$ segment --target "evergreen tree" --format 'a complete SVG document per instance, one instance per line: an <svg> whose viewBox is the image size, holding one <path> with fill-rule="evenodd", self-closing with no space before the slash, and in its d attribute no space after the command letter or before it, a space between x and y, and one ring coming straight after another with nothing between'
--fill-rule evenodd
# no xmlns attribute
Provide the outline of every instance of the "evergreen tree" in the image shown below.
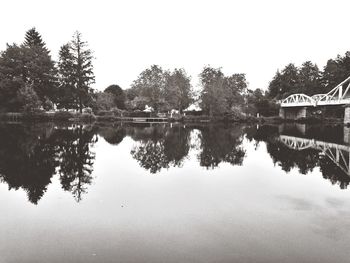
<svg viewBox="0 0 350 263"><path fill-rule="evenodd" d="M344 56L342 56L338 55L336 59L332 59L328 60L327 64L324 69L322 77L322 83L327 91L331 90L333 88L348 77L349 77L350 73L350 52L346 52Z"/></svg>
<svg viewBox="0 0 350 263"><path fill-rule="evenodd" d="M61 47L60 52L59 64L60 84L60 94L63 94L63 104L66 108L69 104L73 104L74 108L78 108L81 113L83 108L91 101L92 90L91 86L95 81L92 62L93 58L91 50L87 48L87 42L83 41L80 33L77 31L73 36L73 40ZM71 96L71 99L67 100L67 96Z"/></svg>
<svg viewBox="0 0 350 263"><path fill-rule="evenodd" d="M25 40L23 44L24 46L29 47L40 47L44 49L46 49L46 45L38 31L33 27L26 32L25 36Z"/></svg>
<svg viewBox="0 0 350 263"><path fill-rule="evenodd" d="M301 93L308 95L312 95L320 93L324 93L320 80L320 76L321 74L319 70L317 65L312 63L311 61L307 61L302 64L302 65L299 71L299 88L298 92Z"/></svg>
<svg viewBox="0 0 350 263"><path fill-rule="evenodd" d="M76 93L75 82L75 78L73 73L74 65L74 58L72 53L71 53L69 44L64 44L60 49L59 53L58 72L59 83L58 98L57 104L58 108L65 108L67 109L72 108L76 108L76 102L75 98L77 97Z"/></svg>
<svg viewBox="0 0 350 263"><path fill-rule="evenodd" d="M47 51L43 50L41 47L20 45L12 44L14 45L7 45L6 50L1 53L0 58L0 107L5 111L19 111L24 108L18 96L18 91L26 87L31 87L38 97L41 102L55 99L56 83L56 70L53 62Z"/></svg>
<svg viewBox="0 0 350 263"><path fill-rule="evenodd" d="M299 71L297 67L292 63L289 63L282 71L282 83L281 81L282 87L282 97L286 97L295 92L299 87Z"/></svg>
<svg viewBox="0 0 350 263"><path fill-rule="evenodd" d="M282 90L281 87L282 78L281 74L279 70L276 71L275 75L271 81L270 81L267 94L269 98L280 98L280 94Z"/></svg>
<svg viewBox="0 0 350 263"><path fill-rule="evenodd" d="M94 83L95 79L93 71L92 58L93 60L92 51L87 48L87 42L83 41L81 37L81 33L77 31L74 35L70 45L74 60L73 59L75 72L76 81L75 85L79 108L79 111L82 112L83 107L91 100L90 94L92 93L92 89L90 85Z"/></svg>
<svg viewBox="0 0 350 263"><path fill-rule="evenodd" d="M56 101L57 85L57 77L56 79L57 72L54 61L52 59L49 51L46 47L46 45L41 36L35 28L26 31L25 40L22 47L28 51L23 54L27 54L27 64L24 66L27 70L27 77L26 81L35 91L42 102L49 100Z"/></svg>
<svg viewBox="0 0 350 263"><path fill-rule="evenodd" d="M269 97L277 99L281 99L286 97L293 93L295 93L299 92L300 85L299 76L299 70L293 63L289 63L281 72L277 71L272 81L270 82L268 90Z"/></svg>

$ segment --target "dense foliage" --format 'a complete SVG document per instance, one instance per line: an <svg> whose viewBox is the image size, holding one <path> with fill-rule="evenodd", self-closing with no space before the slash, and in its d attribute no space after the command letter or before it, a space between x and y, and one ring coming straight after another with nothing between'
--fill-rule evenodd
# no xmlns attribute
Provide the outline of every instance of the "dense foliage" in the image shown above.
<svg viewBox="0 0 350 263"><path fill-rule="evenodd" d="M54 108L69 110L73 109L82 112L84 108L92 108L94 112L111 111L142 111L146 109L156 112L177 112L182 113L190 106L201 107L200 114L212 116L223 116L232 115L237 116L260 115L267 116L276 115L278 107L277 102L293 93L303 93L309 95L327 92L349 76L350 68L350 52L329 60L322 72L317 65L309 61L304 62L299 68L292 63L277 71L270 83L266 92L259 88L252 90L248 89L248 84L245 74L237 73L227 76L223 73L222 69L205 66L199 75L199 89L193 89L190 77L183 68L176 68L172 71L164 69L157 65L153 65L141 72L129 89L124 90L116 84L110 85L102 92L97 92L92 89L95 79L93 68L93 52L89 49L80 32L75 32L71 41L61 46L59 51L57 63L52 60L50 53L40 34L35 28L31 28L26 33L22 44L8 44L5 50L0 53L0 112L35 112L39 109L44 110L50 110Z"/></svg>
<svg viewBox="0 0 350 263"><path fill-rule="evenodd" d="M227 113L234 111L240 111L243 109L245 102L245 97L247 93L247 87L248 85L244 74L234 74L230 76L225 76L220 68L213 68L206 66L202 71L199 76L202 89L200 95L200 101L203 111L207 113L211 116L216 114L220 114Z"/></svg>
<svg viewBox="0 0 350 263"><path fill-rule="evenodd" d="M93 58L91 50L87 48L87 43L83 41L80 33L76 32L70 42L62 46L60 50L58 68L59 68L60 90L61 100L59 106L66 108L77 108L81 113L83 108L91 104L91 95L93 91L91 87L95 80L93 69L92 60Z"/></svg>
<svg viewBox="0 0 350 263"><path fill-rule="evenodd" d="M82 41L80 32L76 32L73 37L72 41L62 46L59 53L59 61L57 66L52 59L44 41L36 29L32 28L26 32L24 43L18 44L7 45L6 50L0 53L0 111L32 111L39 108L47 110L51 109L55 103L59 108L72 109L80 109L80 111L91 102L91 95L93 92L91 85L94 81L92 61L92 51L86 47L86 42Z"/></svg>
<svg viewBox="0 0 350 263"><path fill-rule="evenodd" d="M336 59L329 59L323 71L319 70L318 66L309 61L304 62L300 67L296 67L293 63L289 64L281 71L277 71L269 85L267 94L269 98L278 100L286 97L294 93L303 93L307 95L312 95L322 93L326 93L340 83L350 75L350 52L346 52L344 56L338 55Z"/></svg>
<svg viewBox="0 0 350 263"><path fill-rule="evenodd" d="M41 102L44 102L50 100L54 101L57 88L56 69L53 61L47 49L38 32L33 28L27 32L24 43L19 45L16 44L8 45L5 51L1 52L0 57L0 107L2 111L20 111L27 107L23 104L24 101L21 97L20 90L30 90L35 93L35 97L37 96Z"/></svg>

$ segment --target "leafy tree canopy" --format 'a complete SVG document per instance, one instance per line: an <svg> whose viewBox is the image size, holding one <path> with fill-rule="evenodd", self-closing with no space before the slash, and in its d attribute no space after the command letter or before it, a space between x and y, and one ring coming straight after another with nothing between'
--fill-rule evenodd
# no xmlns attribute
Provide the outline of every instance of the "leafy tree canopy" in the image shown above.
<svg viewBox="0 0 350 263"><path fill-rule="evenodd" d="M104 90L104 93L107 93L112 94L113 98L114 105L118 108L121 109L125 109L125 102L126 98L125 94L123 90L119 85L114 84L109 86Z"/></svg>

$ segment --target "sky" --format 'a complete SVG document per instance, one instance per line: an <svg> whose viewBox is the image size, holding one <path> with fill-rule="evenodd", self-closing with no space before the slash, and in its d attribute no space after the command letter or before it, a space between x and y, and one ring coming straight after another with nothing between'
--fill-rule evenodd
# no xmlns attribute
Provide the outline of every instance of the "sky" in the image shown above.
<svg viewBox="0 0 350 263"><path fill-rule="evenodd" d="M318 65L322 69L329 59L350 50L349 17L350 2L339 0L302 0L285 1L281 0L217 0L213 1L203 0L110 0L100 0L96 1L86 0L2 0L0 20L0 50L4 50L7 43L21 43L27 30L35 26L51 51L52 57L57 60L59 47L71 40L73 34L76 30L80 31L94 53L94 64L96 79L95 88L102 91L110 84L118 84L124 89L128 88L143 70L154 64L160 65L164 69L184 68L192 78L193 87L198 86L198 75L205 65L221 68L226 75L237 73L245 73L251 89L267 89L269 83L277 70L292 62L299 66L305 61L310 60Z"/></svg>

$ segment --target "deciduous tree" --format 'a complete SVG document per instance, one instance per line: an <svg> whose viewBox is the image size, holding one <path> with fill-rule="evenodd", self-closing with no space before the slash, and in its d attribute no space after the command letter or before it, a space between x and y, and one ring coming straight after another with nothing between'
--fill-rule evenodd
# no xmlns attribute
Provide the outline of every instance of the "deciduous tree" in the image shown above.
<svg viewBox="0 0 350 263"><path fill-rule="evenodd" d="M166 83L164 92L164 96L165 100L169 105L173 109L177 109L181 112L186 108L187 108L192 101L192 90L190 77L186 73L184 69L175 69L174 71L166 75Z"/></svg>
<svg viewBox="0 0 350 263"><path fill-rule="evenodd" d="M122 88L118 85L114 84L107 87L104 91L106 93L108 93L112 95L113 102L116 107L120 109L125 109L125 101L126 97L124 92Z"/></svg>
<svg viewBox="0 0 350 263"><path fill-rule="evenodd" d="M217 69L206 66L200 74L199 77L202 88L200 97L202 110L206 112L211 116L215 114L223 113L227 111L228 109L226 101L226 97L224 85L225 78L220 68Z"/></svg>
<svg viewBox="0 0 350 263"><path fill-rule="evenodd" d="M247 83L245 76L245 74L237 73L225 78L224 82L224 86L226 95L226 99L228 106L229 110L230 109L235 105L240 105L244 103L244 95L246 92L248 84Z"/></svg>
<svg viewBox="0 0 350 263"><path fill-rule="evenodd" d="M152 65L151 67L143 71L136 80L132 83L132 89L136 90L139 96L141 96L147 99L149 106L153 107L157 112L163 102L163 98L165 86L166 81L165 74L162 68L156 65Z"/></svg>

